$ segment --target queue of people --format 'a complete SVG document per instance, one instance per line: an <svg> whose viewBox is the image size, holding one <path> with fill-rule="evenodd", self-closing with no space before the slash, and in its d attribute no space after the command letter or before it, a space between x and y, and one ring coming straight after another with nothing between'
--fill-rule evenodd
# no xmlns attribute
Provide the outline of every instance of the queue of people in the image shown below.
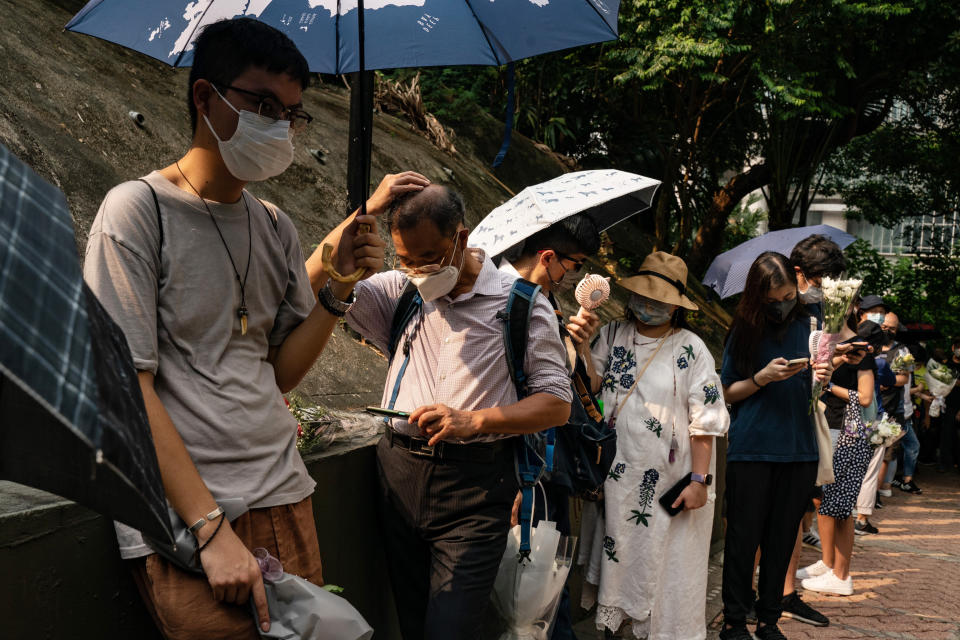
<svg viewBox="0 0 960 640"><path fill-rule="evenodd" d="M590 311L564 318L553 294L572 287L601 242L588 216L574 216L526 239L501 257L469 247L462 196L412 171L386 177L366 205L330 233L324 242L335 247L330 268L319 250L305 260L294 225L281 209L248 193L246 183L279 175L292 161L291 136L273 131L309 123L300 101L309 77L306 62L286 35L255 20L233 19L207 26L196 41L188 102L193 129L192 145L177 162L109 191L89 232L84 277L126 335L137 369L168 501L197 541L202 574L191 573L155 553L138 532L117 524L120 549L162 634L171 639L257 638L248 603L252 602L264 632L271 626L261 572L250 549L264 547L290 571L322 585L322 566L311 506L312 482L295 447L296 427L281 398L305 376L341 319L391 357L381 406L397 413L376 451L383 536L400 626L404 640L479 637L519 492L512 451L517 436L564 424L590 397L576 391L578 374L605 408L604 421L617 433L617 449L599 500L587 505L582 533L589 605L595 603L598 629L658 640L704 638L707 568L715 496L716 438L727 435L723 639L749 639L746 623L756 618L758 638L776 640L781 613L822 625L827 620L802 602L793 583L795 572L806 589L849 595L853 533L865 531L888 472L903 492L920 493L914 477L919 446L912 424L929 425L922 377L895 369L905 350L892 339L898 320L878 297L864 297L832 362L812 363L807 340L817 327L820 280L844 271L840 251L817 236L791 254L764 253L751 266L719 366L685 319L696 307L686 291L687 267L680 258L656 251L618 285L630 293L624 318L603 326ZM531 300L526 342L524 394L516 388L500 330L501 314L518 277L540 286L542 294ZM818 491L815 486L820 456L809 402L814 382L824 384L835 480ZM892 477L897 454L870 450L863 425L881 409L904 425L902 478ZM547 478L548 510L536 514L569 535L569 487ZM941 428L941 463L953 464L960 396L950 395ZM813 534L807 518L815 503L823 557L813 567L796 568L800 540ZM392 270L382 271L386 247L376 230L383 214L396 255ZM563 599L552 638L572 638L569 601ZM240 495L247 512L230 522L218 502ZM367 272L357 284L331 274ZM947 364L960 372L960 343Z"/></svg>

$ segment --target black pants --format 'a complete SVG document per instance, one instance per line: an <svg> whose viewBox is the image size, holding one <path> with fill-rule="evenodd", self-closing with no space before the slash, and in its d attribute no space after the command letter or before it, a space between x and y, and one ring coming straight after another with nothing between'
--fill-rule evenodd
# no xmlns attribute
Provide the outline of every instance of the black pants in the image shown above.
<svg viewBox="0 0 960 640"><path fill-rule="evenodd" d="M378 467L381 490L380 503L389 570L403 640L473 640L479 637L494 581L505 549L511 511L518 487L514 472L512 447L503 447L493 463L442 462L416 456L400 448L392 447L385 438L378 446Z"/></svg>
<svg viewBox="0 0 960 640"><path fill-rule="evenodd" d="M534 491L535 505L533 521L534 527L542 519L555 522L558 531L563 535L570 536L570 495L565 487L549 481L543 481L542 485L546 494L548 513L544 516L543 504L539 498L539 487ZM564 585L563 590L550 640L577 640L573 627L568 585Z"/></svg>
<svg viewBox="0 0 960 640"><path fill-rule="evenodd" d="M754 562L757 549L762 548L757 594L757 619L763 624L776 624L781 614L782 588L793 550L799 525L816 479L817 462L774 463L770 462L728 462L726 470L727 524L725 542L722 593L725 623L735 626L744 625L753 598L752 583Z"/></svg>
<svg viewBox="0 0 960 640"><path fill-rule="evenodd" d="M956 406L948 406L941 412L940 425L939 461L940 467L948 471L957 463L958 433L958 425L956 419L957 412L960 411L960 407Z"/></svg>

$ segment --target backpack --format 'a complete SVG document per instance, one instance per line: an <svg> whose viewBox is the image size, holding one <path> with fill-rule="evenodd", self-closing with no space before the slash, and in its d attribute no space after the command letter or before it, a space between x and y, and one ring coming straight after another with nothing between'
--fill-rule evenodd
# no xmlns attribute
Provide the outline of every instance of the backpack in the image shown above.
<svg viewBox="0 0 960 640"><path fill-rule="evenodd" d="M572 495L593 501L597 500L616 456L617 433L604 420L601 406L590 389L589 377L582 359L577 357L572 380L573 397L570 416L566 424L557 430L557 445L555 451L554 469L550 481L563 487Z"/></svg>
<svg viewBox="0 0 960 640"><path fill-rule="evenodd" d="M520 561L529 558L534 487L548 471L552 471L557 428L550 428L539 432L514 438L515 469L521 492L520 522L521 530L519 557ZM505 308L497 313L497 318L503 321L503 336L508 369L517 391L518 400L530 395L524 368L529 322L540 287L522 278L516 280L511 289ZM391 362L406 328L415 317L422 313L423 301L415 287L409 281L401 293L392 318L388 348ZM404 357L387 407L393 409L399 392L400 383L409 362L410 345L419 328L419 322L404 339L401 350Z"/></svg>

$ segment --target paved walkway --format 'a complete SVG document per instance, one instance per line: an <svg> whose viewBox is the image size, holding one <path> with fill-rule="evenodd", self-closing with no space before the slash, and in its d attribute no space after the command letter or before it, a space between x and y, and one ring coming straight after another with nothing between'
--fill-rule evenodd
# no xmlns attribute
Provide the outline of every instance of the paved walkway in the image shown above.
<svg viewBox="0 0 960 640"><path fill-rule="evenodd" d="M781 621L781 630L791 640L842 640L881 638L897 640L960 640L960 476L935 474L930 467L923 467L925 475L917 479L925 491L920 497L894 490L893 497L884 499L885 506L870 519L881 532L876 535L857 536L851 574L854 580L855 595L848 597L831 596L801 591L804 600L829 617L830 627L817 628L787 619ZM707 608L709 640L717 639L722 605L719 594L722 553L711 560ZM581 640L590 640L600 637L586 620L575 627ZM818 553L804 548L800 566L814 563L819 557Z"/></svg>

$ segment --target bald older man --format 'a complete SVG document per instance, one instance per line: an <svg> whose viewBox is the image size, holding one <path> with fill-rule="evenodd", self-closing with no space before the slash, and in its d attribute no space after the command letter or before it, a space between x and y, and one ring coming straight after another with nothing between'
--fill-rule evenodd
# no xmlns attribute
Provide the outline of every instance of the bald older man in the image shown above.
<svg viewBox="0 0 960 640"><path fill-rule="evenodd" d="M481 250L468 248L462 197L446 187L432 185L402 195L392 204L387 222L396 251L395 270L377 274L357 285L356 301L346 314L348 324L385 353L389 353L392 318L405 287L416 286L423 307L406 326L389 366L382 404L409 413L408 417L392 418L388 432L378 447L378 467L382 493L383 535L402 635L405 640L465 640L479 638L497 571L504 552L513 502L518 489L514 468L513 437L566 423L572 394L554 311L545 296L537 296L529 323L525 367L530 394L519 400L508 369L499 312L503 311L516 276L501 272ZM317 258L307 264L312 283L318 289L326 277ZM336 230L326 241L339 244Z"/></svg>

